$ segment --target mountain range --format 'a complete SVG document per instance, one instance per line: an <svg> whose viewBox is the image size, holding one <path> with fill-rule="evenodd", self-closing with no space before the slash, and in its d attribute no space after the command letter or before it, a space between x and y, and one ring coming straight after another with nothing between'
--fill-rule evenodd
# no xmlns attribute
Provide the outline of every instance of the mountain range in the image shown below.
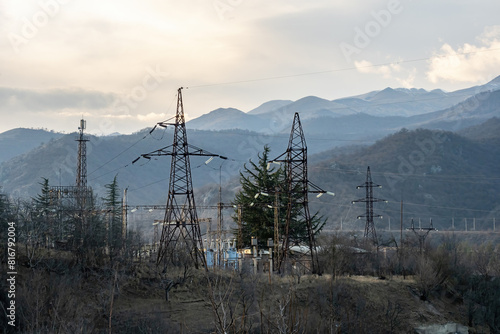
<svg viewBox="0 0 500 334"><path fill-rule="evenodd" d="M215 110L187 123L189 143L208 151L229 157L225 160L215 159L207 164L205 158L191 158L191 167L199 205L212 205L216 203L219 182L223 185L223 202L229 202L238 188L238 174L249 159L256 160L265 145L270 145L272 157L280 155L286 148L294 112L299 112L308 145L310 179L322 188L335 192L337 196L328 202L324 198L311 200L312 207L329 219L329 229L338 226L341 219L351 220L354 213L362 214L364 210L350 206L350 201L364 195L355 191L355 186L364 182L366 167L371 166L373 179L384 186L380 196L390 201L383 210L386 217L397 217L398 204L402 197L414 208L407 211L427 217L434 215L436 224L446 226L450 214L459 217L487 217L495 213L500 201L494 189L498 189L498 164L500 81L500 76L487 84L449 93L438 90L388 88L357 96L330 101L311 96L295 101L280 100L270 101L246 113L233 108ZM144 129L130 135L118 135L102 137L89 136L87 156L88 182L99 196L104 196L106 186L117 174L120 187L128 188L129 204L164 204L168 190L170 161L169 157L131 162L142 154L170 145L172 141L172 128L158 130ZM74 185L77 156L76 134L62 134L43 130L15 129L0 134L0 184L2 191L14 197L29 198L39 193L41 178L48 178L51 185ZM447 141L431 144L427 143L435 136L444 136ZM424 162L409 163L424 154ZM434 147L431 154L425 155L425 148ZM457 181L445 183L448 179Z"/></svg>
<svg viewBox="0 0 500 334"><path fill-rule="evenodd" d="M475 107L475 102L471 98L486 98L489 93L500 89L500 76L485 84L451 92L445 92L439 89L428 91L422 89L386 88L380 91L376 91L352 97L337 99L332 101L313 96L305 97L296 101L280 100L269 101L246 113L234 108L223 108L217 109L188 122L187 127L192 129L207 130L217 130L240 129L271 134L288 131L289 123L295 112L299 112L304 125L310 122L312 127L326 121L325 127L319 131L325 132L329 126L335 123L350 124L361 123L359 128L363 128L363 122L370 123L375 117L382 123L388 122L394 126L418 127L420 123L431 122L441 115L445 110L449 113L459 110L468 110ZM393 130L389 125L379 129L389 131Z"/></svg>

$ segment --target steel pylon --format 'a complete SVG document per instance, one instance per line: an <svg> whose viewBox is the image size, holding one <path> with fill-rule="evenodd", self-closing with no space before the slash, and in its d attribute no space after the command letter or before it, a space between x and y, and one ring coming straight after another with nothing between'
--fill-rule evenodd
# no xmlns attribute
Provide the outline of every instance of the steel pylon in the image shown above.
<svg viewBox="0 0 500 334"><path fill-rule="evenodd" d="M198 217L195 204L189 157L192 155L226 158L203 150L195 146L188 144L185 122L181 86L178 90L176 115L174 123L161 122L156 125L163 127L174 126L173 144L155 151L140 155L144 158L149 159L154 156L171 155L171 162L169 188L163 225L157 256L157 266L165 261L177 262L179 255L188 252L197 269L201 265L207 268L202 241Z"/></svg>
<svg viewBox="0 0 500 334"><path fill-rule="evenodd" d="M385 202L385 200L376 198L373 197L373 187L381 188L381 185L375 184L372 181L370 168L368 165L367 170L366 179L365 183L357 187L357 189L364 188L366 189L366 196L367 197L352 201L353 204L357 202L362 202L366 203L366 211L365 215L358 216L357 219L366 218L364 237L367 240L372 240L374 244L378 244L374 222L373 218L383 218L379 215L374 215L373 208L373 202Z"/></svg>
<svg viewBox="0 0 500 334"><path fill-rule="evenodd" d="M292 218L297 220L297 221L306 225L308 237L308 244L310 251L312 273L322 274L318 259L313 227L309 209L308 192L325 193L327 192L308 181L307 162L307 146L303 130L301 124L299 114L295 113L288 145L287 151L274 160L276 162L284 162L286 165L286 173L287 181L286 190L288 197L286 222L282 245L282 251L280 254L277 267L280 273L283 263L287 258L290 246L290 232Z"/></svg>

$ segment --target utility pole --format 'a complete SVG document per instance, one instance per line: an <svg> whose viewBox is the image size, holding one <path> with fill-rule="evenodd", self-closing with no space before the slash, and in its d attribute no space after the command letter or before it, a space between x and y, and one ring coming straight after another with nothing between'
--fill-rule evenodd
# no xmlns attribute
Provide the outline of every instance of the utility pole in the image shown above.
<svg viewBox="0 0 500 334"><path fill-rule="evenodd" d="M203 248L199 223L194 197L189 156L199 156L218 157L222 159L228 158L211 153L192 145L188 144L181 88L178 89L176 114L174 123L162 122L158 123L152 131L158 126L163 127L174 126L173 144L158 150L143 155L132 162L134 163L142 157L150 160L154 156L161 156L168 155L172 157L171 162L169 185L165 216L160 241L157 259L157 264L168 261L174 262L180 252L189 253L197 269L200 264L208 270ZM183 240L185 248L178 244Z"/></svg>
<svg viewBox="0 0 500 334"><path fill-rule="evenodd" d="M274 242L273 242L275 258L278 259L280 258L279 249L279 196L278 188L277 186L275 190L274 209ZM274 266L275 261L271 261L270 271L274 271ZM271 259L272 258L272 254L270 254Z"/></svg>
<svg viewBox="0 0 500 334"><path fill-rule="evenodd" d="M223 237L222 233L223 229L223 223L222 204L223 206L222 200L221 177L221 172L222 164L221 164L219 172L220 176L219 189L219 200L217 204L217 232L216 236L217 258L218 264L214 263L214 268L216 264L220 266L223 262L223 240L222 242Z"/></svg>
<svg viewBox="0 0 500 334"><path fill-rule="evenodd" d="M373 218L383 218L379 215L374 215L373 210L373 202L386 202L385 200L376 198L373 197L373 187L381 188L381 185L375 184L372 182L370 168L368 165L367 170L366 179L365 183L357 187L357 189L364 188L366 189L366 197L358 200L352 201L353 204L357 202L362 202L366 203L366 211L365 215L360 216L356 217L359 219L365 217L366 219L364 237L366 240L371 239L374 244L378 244Z"/></svg>
<svg viewBox="0 0 500 334"><path fill-rule="evenodd" d="M418 233L417 232L414 226L413 217L411 220L411 226L408 230L412 230L417 237L419 241L420 253L421 255L423 252L423 247L425 243L425 240L430 232L434 230L432 219L430 219L430 226L426 228L419 227L420 234Z"/></svg>
<svg viewBox="0 0 500 334"><path fill-rule="evenodd" d="M237 247L237 248L241 249L243 244L242 225L242 208L241 204L238 204L237 207L238 226Z"/></svg>
<svg viewBox="0 0 500 334"><path fill-rule="evenodd" d="M128 223L127 218L128 220L127 211L128 213L127 206L127 192L128 188L125 188L124 191L122 202L122 230L121 228L122 236L122 247L124 248L126 243L127 233L127 227Z"/></svg>
<svg viewBox="0 0 500 334"><path fill-rule="evenodd" d="M402 248L403 246L403 201L401 198L400 209L400 242Z"/></svg>

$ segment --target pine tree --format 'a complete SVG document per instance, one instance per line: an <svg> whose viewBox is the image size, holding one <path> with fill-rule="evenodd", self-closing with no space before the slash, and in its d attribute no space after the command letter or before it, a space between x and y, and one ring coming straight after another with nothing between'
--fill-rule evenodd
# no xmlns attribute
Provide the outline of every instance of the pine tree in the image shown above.
<svg viewBox="0 0 500 334"><path fill-rule="evenodd" d="M41 194L39 194L34 198L32 198L33 203L31 215L31 225L26 221L32 239L35 244L39 242L48 243L52 237L53 229L54 216L51 197L49 182L48 178L42 178L43 182L39 183L41 186Z"/></svg>
<svg viewBox="0 0 500 334"><path fill-rule="evenodd" d="M121 221L121 201L119 195L120 192L117 180L117 175L116 175L111 183L105 185L107 192L107 196L102 198L104 207L106 208L107 213L108 231L108 235L109 245L113 248L119 248L121 245L121 236L122 232L121 230L122 226Z"/></svg>
<svg viewBox="0 0 500 334"><path fill-rule="evenodd" d="M51 204L50 191L49 180L46 178L42 178L43 182L39 183L42 187L41 188L41 194L38 194L34 199L33 197L34 207L39 217L46 217L49 215Z"/></svg>
<svg viewBox="0 0 500 334"><path fill-rule="evenodd" d="M269 158L270 148L266 145L262 153L258 155L259 160L257 164L250 160L249 165L245 164L244 169L240 174L240 178L241 190L237 193L233 204L242 208L241 213L241 232L243 245L238 246L249 246L251 242L251 237L256 237L261 248L266 245L268 238L274 238L274 208L277 196L279 217L278 226L280 236L284 233L286 222L286 216L288 201L286 175L284 167L271 164L269 164ZM306 223L298 219L300 206L292 208L289 236L291 243L299 243L308 239ZM319 233L324 224L316 213L313 217L313 229L316 234ZM236 215L232 217L237 220L237 210Z"/></svg>

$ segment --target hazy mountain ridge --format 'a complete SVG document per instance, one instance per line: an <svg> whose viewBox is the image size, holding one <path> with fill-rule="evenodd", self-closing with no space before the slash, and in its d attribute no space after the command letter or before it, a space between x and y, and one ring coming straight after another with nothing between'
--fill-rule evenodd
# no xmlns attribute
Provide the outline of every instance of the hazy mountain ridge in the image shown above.
<svg viewBox="0 0 500 334"><path fill-rule="evenodd" d="M453 215L459 220L464 218L487 217L497 212L500 207L499 199L496 193L499 186L498 173L500 150L496 140L500 131L498 119L494 119L464 132L482 134L481 140L463 137L451 132L424 130L403 130L379 140L373 145L350 149L346 147L315 154L316 142L306 134L310 154L309 179L322 188L336 193L335 197L310 198L312 208L329 218L328 228L338 227L340 218L344 219L344 229L355 223L355 216L364 212L364 206L351 207L351 200L364 197L364 192L356 190L356 186L365 182L366 167L370 165L374 182L384 186L381 190L375 189L375 196L389 200L389 204L377 204L375 210L385 217L393 217L394 222L399 216L399 202L402 195L409 204L405 210L407 217L433 218L437 227L446 226ZM149 133L149 128L135 134L101 138L89 136L87 160L88 183L100 197L105 193L104 185L110 183L116 174L121 188L128 188L129 204L164 204L168 190L170 156L159 157L150 161L141 159L134 164L130 162L140 155L170 145L172 138L172 131ZM286 148L288 141L286 136L265 136L247 131L211 131L189 130L188 135L190 143L217 154L227 155L228 160L213 159L207 166L205 157L191 157L191 167L198 205L212 205L216 203L219 177L223 178L223 202L231 201L238 186L238 172L250 157L254 162L265 144L271 145L271 157L280 155ZM40 192L42 177L49 178L51 185L74 185L77 151L76 134L70 134L46 144L0 165L0 182L5 193L18 197L34 196ZM423 156L423 161L414 160Z"/></svg>
<svg viewBox="0 0 500 334"><path fill-rule="evenodd" d="M170 156L157 157L150 160L141 159L132 165L133 160L143 154L171 145L172 141L172 129L158 130L149 135L150 129L144 129L134 134L109 137L88 136L87 149L87 173L88 183L100 197L105 193L104 185L110 183L116 174L121 188L129 187L129 197L132 204L164 204L168 190L168 182L170 166ZM3 192L13 196L27 198L35 196L40 190L41 177L48 178L51 186L75 184L77 160L77 143L75 139L77 134L73 133L4 162L0 166L0 183ZM207 165L207 157L190 157L194 186L198 187L219 181L219 171L224 180L236 175L243 164L251 158L255 159L266 143L276 151L285 151L287 140L274 136L266 136L252 132L239 130L212 131L188 130L188 142L210 152L228 157L228 161L216 158Z"/></svg>
<svg viewBox="0 0 500 334"><path fill-rule="evenodd" d="M500 183L498 176L498 165L500 161L500 149L498 145L492 145L491 139L500 129L497 121L491 120L479 126L474 131L483 132L485 140L477 141L449 132L419 129L411 131L404 130L379 140L373 145L360 149L354 153L324 152L322 161L309 168L312 181L337 194L330 206L321 205L322 211L332 219L330 226L339 227L342 218L346 229L362 222L356 223L356 216L364 214L364 205L352 205L350 201L365 196L364 191L356 190L356 186L365 183L367 165L371 168L373 182L382 185L382 189L374 188L374 196L390 201L388 203L375 203L375 212L382 215L386 218L378 223L387 229L388 218L392 216L393 222L399 222L401 200L407 203L404 210L406 228L411 218L422 219L427 225L431 217L436 227L449 229L453 218L463 231L463 219L468 218L470 222L476 217L481 223L481 229L492 228L490 220L500 213L500 199L496 193ZM313 207L319 208L318 201L312 198Z"/></svg>
<svg viewBox="0 0 500 334"><path fill-rule="evenodd" d="M452 132L420 129L414 130L403 130L383 138L371 145L344 147L337 148L309 156L309 180L324 189L335 193L336 197L324 196L318 198L310 194L311 212L318 212L329 220L326 229L339 229L342 221L344 230L364 229L364 219L357 220L356 217L365 213L364 203L352 204L353 200L365 197L365 189L355 189L366 181L366 169L370 165L373 183L382 185L382 189L374 188L374 197L389 201L374 204L375 213L385 217L375 221L377 229L387 230L390 218L392 222L392 228L398 230L400 218L400 201L404 199L404 228L409 228L412 217L417 225L420 218L426 227L432 217L435 228L449 230L454 218L457 230L464 230L464 219L468 219L470 225L477 218L477 229L485 230L492 229L492 218L500 214L500 199L496 193L500 183L498 176L498 164L500 164L500 146L497 139L500 128L498 120L492 119L480 125L463 131L482 133L483 140L472 139ZM205 185L197 190L197 203L214 205L218 200L217 186ZM238 179L234 178L223 184L222 198L224 202L229 201L234 197L239 185ZM201 215L209 216L214 214L213 210L201 210ZM271 151L271 157L277 156L280 152Z"/></svg>
<svg viewBox="0 0 500 334"><path fill-rule="evenodd" d="M364 133L375 130L385 135L403 127L412 128L425 127L457 130L461 127L448 123L467 118L471 120L477 117L476 124L500 113L494 106L495 102L488 104L487 100L493 100L492 92L500 89L500 76L486 84L452 92L445 92L439 89L428 91L421 89L392 88L388 87L380 91L375 91L356 96L337 99L332 101L313 96L305 97L293 102L280 100L271 101L267 102L247 113L234 109L223 114L218 109L202 116L187 123L188 128L209 130L233 129L237 128L270 134L284 132L288 130L287 122L282 121L293 118L294 112L300 112L302 121L317 124L326 123L323 127L334 126L336 122L342 122L352 129L354 125L350 123L356 119L356 115L363 114L381 119L370 119L370 123L374 121L374 126L368 126L362 122L358 126L359 132ZM402 117L397 123L397 128L392 127L386 128L383 123L389 119L385 117ZM476 109L478 103L482 105L484 109L478 109L475 116L471 111ZM317 134L316 129L312 127L312 131ZM345 130L340 134L349 134ZM270 122L273 126L265 126ZM464 124L464 128L471 124Z"/></svg>
<svg viewBox="0 0 500 334"><path fill-rule="evenodd" d="M432 182L441 182L437 175L476 175L493 178L492 185L496 182L498 147L498 118L459 133L464 136L446 132L447 142L438 144L422 165L415 165L410 176L401 183L398 169L411 168L401 164L403 160L409 161L411 152L422 150L415 142L424 142L438 132L426 130L401 131L402 128L413 129L422 127L457 131L485 121L486 117L499 116L500 91L488 91L472 97L447 109L411 117L395 116L380 117L359 112L344 116L330 117L328 109L317 111L318 117L308 117L307 112L300 113L310 156L310 177L313 182L339 195L329 205L324 213L331 217L332 225L341 217L348 217L344 208L349 207L350 200L364 195L354 192L355 185L363 183L367 165L372 166L374 181L380 183L376 176L381 172L386 182L384 189L391 189L396 193L381 194L393 201L407 190L399 189L400 185L416 187L410 197L411 202L428 204L434 201L442 207L480 207L482 211L470 211L466 214L483 216L494 209L497 197L488 183L484 189L482 183L474 183L469 188L460 186L458 190L466 192L472 206L457 196L458 191L437 186ZM287 108L291 103L283 101L267 107L275 111L249 115L236 109L218 109L209 117L218 116L223 119L229 115L243 122L248 117L259 120L259 129L273 134L269 135L247 130L188 130L189 143L214 153L228 156L229 160L216 159L206 166L206 157L192 157L191 162L194 186L202 192L196 192L199 203L212 205L217 201L216 192L220 177L224 186L224 201L229 201L238 185L237 176L243 165L250 159L255 161L265 145L271 146L271 157L279 156L286 148L293 116L279 108ZM129 188L129 202L133 204L164 204L168 190L170 157L159 157L150 161L142 159L132 165L133 160L141 155L170 145L172 141L172 128L150 132L148 128L133 134L101 137L89 136L87 159L88 182L101 197L104 193L104 185L109 183L117 173L120 188ZM45 143L29 152L6 161L0 165L0 183L5 193L17 197L29 197L39 194L41 178L48 177L51 185L74 185L77 160L76 132ZM373 92L352 102L361 105L369 98L373 99L378 93ZM310 100L322 106L329 101L310 97L302 99L302 104ZM421 213L445 215L446 211L424 208ZM410 181L424 175L428 176L420 184ZM488 205L475 202L484 196L488 196ZM28 129L17 129L20 138L29 133ZM412 94L427 94L416 89ZM383 94L394 94L387 89ZM334 177L340 173L344 178ZM469 91L478 91L477 87ZM394 90L398 95L402 91ZM286 106L274 108L282 104Z"/></svg>
<svg viewBox="0 0 500 334"><path fill-rule="evenodd" d="M0 163L19 155L28 152L28 151L37 147L42 144L62 137L64 134L43 129L35 129L17 128L0 133Z"/></svg>

